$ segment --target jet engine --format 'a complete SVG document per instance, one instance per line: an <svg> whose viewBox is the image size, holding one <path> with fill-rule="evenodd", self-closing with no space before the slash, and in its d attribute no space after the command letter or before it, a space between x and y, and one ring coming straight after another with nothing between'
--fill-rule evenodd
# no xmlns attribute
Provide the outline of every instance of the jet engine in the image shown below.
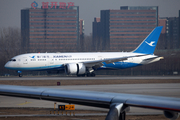
<svg viewBox="0 0 180 120"><path fill-rule="evenodd" d="M81 75L86 73L86 66L82 63L73 63L65 65L65 70L66 74L67 74L70 75L68 74L77 75Z"/></svg>
<svg viewBox="0 0 180 120"><path fill-rule="evenodd" d="M164 112L165 117L166 117L172 120L176 120L179 116L179 114L177 112L165 111Z"/></svg>

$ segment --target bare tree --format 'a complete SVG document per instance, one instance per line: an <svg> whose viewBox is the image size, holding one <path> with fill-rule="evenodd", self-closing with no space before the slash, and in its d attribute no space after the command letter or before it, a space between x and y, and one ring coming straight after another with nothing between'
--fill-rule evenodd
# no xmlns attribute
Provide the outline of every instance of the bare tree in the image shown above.
<svg viewBox="0 0 180 120"><path fill-rule="evenodd" d="M12 57L21 53L21 40L20 29L18 28L14 28L8 27L10 28L0 28L0 62L1 60L0 65L0 74L4 74L6 72L8 71L4 68L5 63Z"/></svg>

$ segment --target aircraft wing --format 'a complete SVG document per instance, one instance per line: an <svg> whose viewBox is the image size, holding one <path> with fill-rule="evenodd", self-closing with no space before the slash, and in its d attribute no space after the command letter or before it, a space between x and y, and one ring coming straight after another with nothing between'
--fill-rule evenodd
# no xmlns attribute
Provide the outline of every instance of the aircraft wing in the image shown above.
<svg viewBox="0 0 180 120"><path fill-rule="evenodd" d="M122 57L112 58L97 60L91 61L83 62L86 66L90 66L91 67L92 66L96 69L104 65L103 63L104 61L107 65L108 64L120 61L127 60L129 58L134 57L138 57L145 56L148 54L144 54L142 55L128 56Z"/></svg>
<svg viewBox="0 0 180 120"><path fill-rule="evenodd" d="M147 108L163 110L166 117L175 119L178 118L178 112L180 112L180 98L162 97L156 96L152 96L133 94L112 93L105 92L87 91L76 90L58 89L54 89L38 87L17 86L9 85L0 85L0 95L19 97L29 98L36 99L46 100L60 102L71 103L83 105L92 106L110 109L108 114L106 118L106 120L117 120L117 118L121 120L126 120L122 118L124 118L126 110L131 106Z"/></svg>

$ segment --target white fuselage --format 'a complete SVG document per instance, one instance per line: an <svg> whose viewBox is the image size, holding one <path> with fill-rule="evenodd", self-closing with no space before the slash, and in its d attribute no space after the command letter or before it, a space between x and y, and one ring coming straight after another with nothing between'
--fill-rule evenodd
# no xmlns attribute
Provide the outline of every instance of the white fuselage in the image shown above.
<svg viewBox="0 0 180 120"><path fill-rule="evenodd" d="M11 61L7 62L5 66L6 68L16 70L43 70L58 69L63 68L64 65L71 63L81 63L94 61L99 60L103 60L111 58L125 57L128 56L143 55L139 53L125 52L95 52L93 53L36 53L24 54L16 56L11 59ZM129 58L126 60L112 63L108 64L104 63L104 67L103 65L102 68L111 68L118 69L127 68L149 63L158 61L160 59L154 59L150 61L142 61L145 59L153 58L157 56L151 55L147 55L145 56L137 57L133 57ZM91 64L87 64L86 67L90 67Z"/></svg>

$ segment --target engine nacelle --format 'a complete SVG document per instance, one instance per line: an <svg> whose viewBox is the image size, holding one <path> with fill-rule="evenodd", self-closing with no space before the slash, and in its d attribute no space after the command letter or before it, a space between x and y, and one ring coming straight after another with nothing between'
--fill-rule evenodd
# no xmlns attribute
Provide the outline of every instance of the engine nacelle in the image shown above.
<svg viewBox="0 0 180 120"><path fill-rule="evenodd" d="M177 112L165 111L164 112L165 117L166 117L172 120L176 120L179 116L179 114Z"/></svg>
<svg viewBox="0 0 180 120"><path fill-rule="evenodd" d="M66 74L70 75L69 74L75 75L79 75L87 73L86 72L86 66L82 63L76 63L78 64L74 63L69 64L65 65L65 70Z"/></svg>

